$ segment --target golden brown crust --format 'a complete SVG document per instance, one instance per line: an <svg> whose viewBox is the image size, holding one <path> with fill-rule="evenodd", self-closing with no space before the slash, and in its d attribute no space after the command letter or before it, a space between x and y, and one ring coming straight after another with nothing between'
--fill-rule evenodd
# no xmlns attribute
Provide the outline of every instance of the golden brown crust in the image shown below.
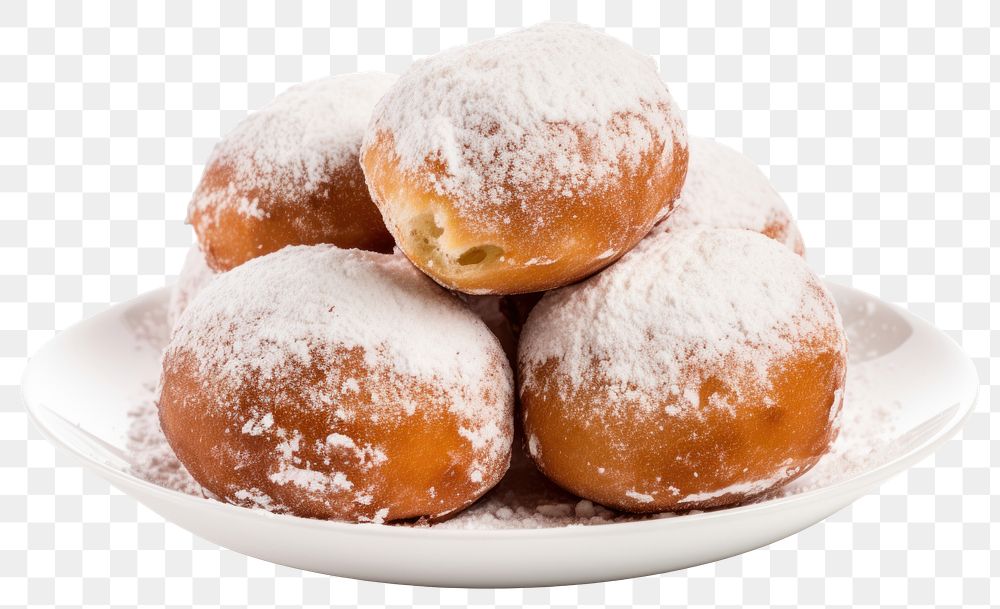
<svg viewBox="0 0 1000 609"><path fill-rule="evenodd" d="M470 504L500 479L508 466L506 460L484 461L468 436L462 434L462 420L448 409L448 402L438 389L406 380L366 364L363 349L343 350L333 363L314 356L312 365L283 371L283 382L266 384L266 392L249 378L232 397L238 408L218 408L220 382L199 370L197 358L184 350L170 351L164 363L159 411L162 429L178 458L202 486L229 502L314 518L386 522L423 517L441 518ZM406 388L399 397L413 404L413 414L398 416L357 416L344 420L336 411L379 413L367 385L391 383ZM329 378L355 378L361 391L332 394L340 408L309 408L302 405L314 403L316 391L329 391ZM314 485L307 493L287 471L292 467L312 471L321 481L302 481ZM474 462L484 466L480 483L469 479L470 466ZM354 446L330 440L350 438ZM261 412L269 417L263 424ZM292 452L294 464L286 457Z"/></svg>
<svg viewBox="0 0 1000 609"><path fill-rule="evenodd" d="M546 290L566 285L592 274L613 263L647 234L656 220L672 206L683 185L687 164L687 150L682 133L675 133L671 142L653 141L635 168L622 160L619 179L599 190L585 194L552 192L541 189L531 192L504 185L507 203L498 203L492 215L504 217L503 224L487 222L461 212L459 202L440 194L433 185L445 175L444 165L429 158L419 171L405 171L399 167L392 133L381 131L372 136L362 152L362 165L372 193L396 242L415 265L444 286L467 293L513 294ZM662 163L666 146L671 146L670 162ZM586 158L586 139L580 136L582 155Z"/></svg>
<svg viewBox="0 0 1000 609"><path fill-rule="evenodd" d="M216 271L226 271L256 257L279 250L288 245L310 245L326 243L345 248L355 248L386 253L392 250L394 242L369 194L355 156L352 161L327 173L327 178L310 191L299 192L297 188L283 189L282 181L269 188L242 185L232 165L226 159L214 159L207 167L193 198L203 203L192 207L189 220L205 253L208 264ZM257 212L245 213L237 202L244 201L254 202Z"/></svg>
<svg viewBox="0 0 1000 609"><path fill-rule="evenodd" d="M846 362L838 347L840 338L834 333L810 341L812 347L794 354L771 369L772 388L742 387L742 399L725 385L734 381L722 361L716 370L694 373L704 379L697 389L700 403L707 404L713 392L732 405L732 410L706 408L679 414L672 408L679 397L665 395L652 415L617 416L605 407L607 390L597 384L585 387L564 399L555 388L566 384L558 379L535 383L521 391L522 418L536 464L551 479L571 492L617 509L643 513L706 508L735 503L767 491L808 471L828 449L836 434L834 422L845 380ZM535 379L551 373L552 366L534 371ZM597 421L590 414L603 410L609 414ZM717 379L720 374L726 378L725 384ZM730 487L732 492L717 492Z"/></svg>

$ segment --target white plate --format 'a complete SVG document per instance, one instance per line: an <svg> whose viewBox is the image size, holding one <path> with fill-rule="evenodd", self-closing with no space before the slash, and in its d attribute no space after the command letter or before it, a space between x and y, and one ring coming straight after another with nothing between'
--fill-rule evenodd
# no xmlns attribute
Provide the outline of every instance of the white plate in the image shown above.
<svg viewBox="0 0 1000 609"><path fill-rule="evenodd" d="M671 571L732 556L773 542L801 530L835 513L886 479L912 465L957 432L973 407L979 383L972 363L952 340L915 316L858 291L831 284L851 339L851 366L877 366L879 382L865 389L873 400L893 400L900 405L893 456L880 465L829 486L745 506L669 518L590 526L508 530L451 530L319 521L247 509L166 489L131 475L126 443L128 413L159 375L159 348L165 341L164 307L169 293L165 288L117 306L60 334L31 359L22 383L29 414L46 438L88 467L169 520L206 539L239 552L276 563L312 571L367 580L434 586L489 587L558 585L610 580Z"/></svg>

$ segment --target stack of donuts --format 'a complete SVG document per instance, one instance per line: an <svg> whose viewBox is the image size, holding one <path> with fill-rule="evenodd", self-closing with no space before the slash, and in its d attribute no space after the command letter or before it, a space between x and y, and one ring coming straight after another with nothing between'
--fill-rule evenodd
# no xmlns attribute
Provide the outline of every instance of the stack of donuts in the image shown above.
<svg viewBox="0 0 1000 609"><path fill-rule="evenodd" d="M295 86L237 125L214 149L190 204L188 217L197 237L170 302L171 338L164 354L159 405L161 428L178 458L198 482L222 501L307 517L378 523L441 521L467 507L497 484L523 450L547 479L574 494L614 509L642 513L712 508L737 503L775 490L813 467L835 438L846 373L846 343L840 317L828 292L802 259L803 241L781 197L751 160L714 140L689 138L680 112L651 58L600 32L580 25L546 23L419 60L400 76L371 73L336 76Z"/></svg>

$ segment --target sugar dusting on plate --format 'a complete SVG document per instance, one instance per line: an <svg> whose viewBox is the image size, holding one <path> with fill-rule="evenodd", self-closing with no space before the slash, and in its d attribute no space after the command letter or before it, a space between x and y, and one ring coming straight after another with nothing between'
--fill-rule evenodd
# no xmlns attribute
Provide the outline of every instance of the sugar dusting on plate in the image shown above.
<svg viewBox="0 0 1000 609"><path fill-rule="evenodd" d="M212 496L204 488L199 485L175 456L160 427L156 403L156 389L148 386L149 395L135 406L128 414L130 424L128 429L127 440L128 456L132 464L131 473L142 479L157 485L191 495L206 497Z"/></svg>

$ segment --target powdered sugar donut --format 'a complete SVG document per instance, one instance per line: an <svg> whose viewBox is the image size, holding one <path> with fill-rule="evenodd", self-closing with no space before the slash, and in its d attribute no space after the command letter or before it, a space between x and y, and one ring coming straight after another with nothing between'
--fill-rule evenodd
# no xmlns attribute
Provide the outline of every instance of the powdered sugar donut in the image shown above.
<svg viewBox="0 0 1000 609"><path fill-rule="evenodd" d="M172 328L189 303L217 274L217 273L207 266L204 255L199 246L195 243L189 250L177 280L171 291L167 312L168 323Z"/></svg>
<svg viewBox="0 0 1000 609"><path fill-rule="evenodd" d="M761 233L785 245L800 255L804 254L804 245L801 234L788 207L768 179L749 158L717 141L707 138L692 138L689 143L689 157L687 177L674 209L669 216L654 227L650 234L687 229L698 226L747 229Z"/></svg>
<svg viewBox="0 0 1000 609"><path fill-rule="evenodd" d="M394 84L376 107L360 154L368 185L397 244L415 264L444 286L467 293L509 294L544 290L570 283L604 268L630 249L671 206L683 183L687 160L686 131L679 112L653 61L625 44L585 26L547 23L448 51L417 62Z"/></svg>
<svg viewBox="0 0 1000 609"><path fill-rule="evenodd" d="M829 294L801 258L776 242L751 231L728 229L691 229L647 239L608 270L585 281L547 294L530 314L519 344L520 396L529 450L540 469L556 483L587 499L627 511L650 512L710 507L737 502L787 483L813 466L834 439L846 374L846 344L838 312Z"/></svg>
<svg viewBox="0 0 1000 609"><path fill-rule="evenodd" d="M394 243L369 195L358 162L358 151L373 107L396 76L380 73L362 73L336 76L298 85L278 96L264 108L248 116L216 145L187 213L212 269L223 271L288 245L328 243L343 247L388 252Z"/></svg>
<svg viewBox="0 0 1000 609"><path fill-rule="evenodd" d="M513 390L511 369L497 340L473 313L401 257L321 245L289 247L220 275L191 303L178 322L164 356L159 409L162 429L178 458L200 484L226 501L309 517L382 522L424 517L439 518L465 507L493 486L507 469L511 451Z"/></svg>

